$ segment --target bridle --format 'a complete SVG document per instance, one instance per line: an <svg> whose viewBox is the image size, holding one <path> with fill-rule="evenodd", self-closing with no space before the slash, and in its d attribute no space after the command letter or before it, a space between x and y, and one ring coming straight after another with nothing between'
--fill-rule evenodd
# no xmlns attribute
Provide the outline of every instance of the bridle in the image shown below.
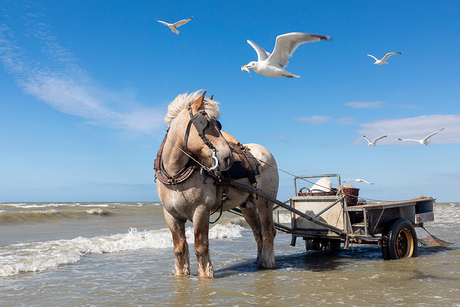
<svg viewBox="0 0 460 307"><path fill-rule="evenodd" d="M155 178L159 180L163 183L169 185L181 183L190 177L195 169L199 166L197 162L191 155L186 153L190 158L187 163L179 172L172 176L167 173L163 166L161 159L168 132L167 132L154 162ZM197 131L200 137L208 148L209 148L213 151L211 159L216 165L209 167L202 165L205 171L210 172L216 169L219 164L216 156L218 149L205 137L204 131L210 124L210 122L206 116L206 112L202 110L193 115L191 105L189 105L188 109L190 117L186 130L184 138L184 149L188 151L187 147L188 139L190 133L191 125L193 124ZM222 127L219 121L217 123L220 132Z"/></svg>
<svg viewBox="0 0 460 307"><path fill-rule="evenodd" d="M189 122L187 126L184 138L184 147L188 152L187 144L191 126L193 124L196 129L198 134L208 148L212 150L212 155L211 159L216 164L210 168L206 167L205 168L206 171L212 171L218 167L218 160L216 156L218 150L215 147L204 134L204 130L210 125L210 121L206 117L207 113L203 110L198 111L195 115L193 115L191 105L189 105L188 110L190 117ZM217 123L220 132L222 127L219 121Z"/></svg>

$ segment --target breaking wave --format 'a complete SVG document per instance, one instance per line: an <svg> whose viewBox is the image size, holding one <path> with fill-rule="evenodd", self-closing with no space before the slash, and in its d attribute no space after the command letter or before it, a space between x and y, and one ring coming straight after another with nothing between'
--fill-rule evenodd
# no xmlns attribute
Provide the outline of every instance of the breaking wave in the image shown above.
<svg viewBox="0 0 460 307"><path fill-rule="evenodd" d="M71 264L79 262L85 255L107 253L115 253L127 251L134 251L142 249L159 249L172 248L173 244L171 235L169 229L165 228L157 230L147 231L139 231L133 227L126 233L107 236L101 236L89 238L79 237L69 240L60 240L40 242L13 244L0 248L0 276L10 276L28 272L38 272L57 267L66 264ZM245 227L232 223L225 225L218 224L211 228L209 234L209 238L213 240L217 239L234 238L241 237ZM194 239L193 228L190 227L186 229L187 242L192 243Z"/></svg>

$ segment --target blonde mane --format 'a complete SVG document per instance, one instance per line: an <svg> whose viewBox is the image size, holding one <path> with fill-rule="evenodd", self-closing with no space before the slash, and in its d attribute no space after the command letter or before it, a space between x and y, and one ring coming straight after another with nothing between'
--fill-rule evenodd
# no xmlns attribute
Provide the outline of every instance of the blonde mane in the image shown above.
<svg viewBox="0 0 460 307"><path fill-rule="evenodd" d="M177 116L181 111L185 109L197 99L200 97L202 90L197 91L187 96L187 93L178 95L169 105L167 114L164 119L169 128L171 123ZM211 119L216 119L220 116L220 112L217 101L205 98L204 102L205 106L205 110L208 115Z"/></svg>

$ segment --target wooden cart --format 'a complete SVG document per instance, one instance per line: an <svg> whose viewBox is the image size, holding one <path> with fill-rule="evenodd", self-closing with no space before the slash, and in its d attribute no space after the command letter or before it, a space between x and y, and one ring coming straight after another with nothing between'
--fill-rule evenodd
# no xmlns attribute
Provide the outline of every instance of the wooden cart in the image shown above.
<svg viewBox="0 0 460 307"><path fill-rule="evenodd" d="M340 248L342 243L344 249L348 249L350 243L363 244L379 244L382 248L382 252L384 260L412 257L417 257L417 239L415 227L423 227L424 222L434 221L433 205L436 199L430 198L421 198L401 201L370 203L359 203L353 206L348 206L348 203L357 203L349 201L350 195L340 193L342 185L340 176L336 174L322 174L324 175L301 176L295 177L294 182L295 195L286 202L282 202L249 187L235 183L236 187L247 192L254 193L266 198L290 212L291 216L291 226L275 222L278 230L292 235L291 245L295 246L297 237L302 237L305 241L307 250L336 250ZM297 181L313 179L327 177L337 180L337 194L324 196L298 196Z"/></svg>

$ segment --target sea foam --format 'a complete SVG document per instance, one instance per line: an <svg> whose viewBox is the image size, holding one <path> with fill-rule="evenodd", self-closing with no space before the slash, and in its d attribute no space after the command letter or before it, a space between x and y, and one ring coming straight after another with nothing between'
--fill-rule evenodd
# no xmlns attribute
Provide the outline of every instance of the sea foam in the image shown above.
<svg viewBox="0 0 460 307"><path fill-rule="evenodd" d="M35 272L44 271L51 268L55 268L61 265L78 263L84 255L107 253L114 253L126 251L134 251L142 249L161 249L173 247L172 237L169 229L165 228L157 230L147 231L139 231L133 227L126 233L107 236L101 236L89 238L79 237L69 240L60 240L41 242L14 244L0 248L0 276L11 276L26 272ZM238 225L233 224L223 225L217 224L210 229L209 238L214 239L237 238L242 236L244 228ZM187 227L186 232L187 241L193 244L194 236L192 227Z"/></svg>

